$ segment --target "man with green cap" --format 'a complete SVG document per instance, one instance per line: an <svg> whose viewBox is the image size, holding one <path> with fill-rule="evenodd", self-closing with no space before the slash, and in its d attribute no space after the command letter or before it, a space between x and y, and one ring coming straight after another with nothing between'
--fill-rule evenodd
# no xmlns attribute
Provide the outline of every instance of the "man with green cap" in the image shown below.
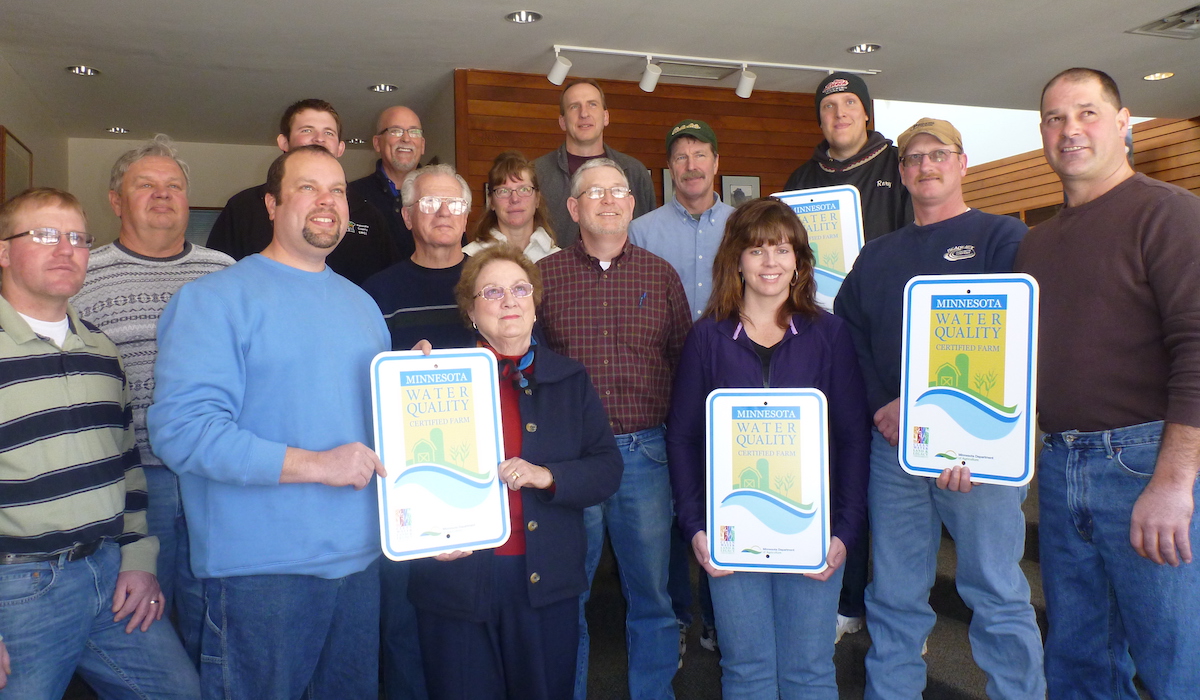
<svg viewBox="0 0 1200 700"><path fill-rule="evenodd" d="M863 210L864 243L897 229L913 220L912 206L908 193L899 180L897 148L879 133L867 128L872 116L872 104L866 84L860 76L850 73L834 72L819 84L815 93L815 105L824 139L815 149L812 158L794 171L785 185L785 191L850 184L859 189Z"/></svg>
<svg viewBox="0 0 1200 700"><path fill-rule="evenodd" d="M697 119L684 119L669 130L666 139L667 160L674 189L674 197L663 206L635 219L629 226L629 241L665 259L677 271L684 286L693 321L700 317L708 301L711 290L712 260L724 232L726 220L735 209L720 200L713 188L719 162L717 137L709 124Z"/></svg>

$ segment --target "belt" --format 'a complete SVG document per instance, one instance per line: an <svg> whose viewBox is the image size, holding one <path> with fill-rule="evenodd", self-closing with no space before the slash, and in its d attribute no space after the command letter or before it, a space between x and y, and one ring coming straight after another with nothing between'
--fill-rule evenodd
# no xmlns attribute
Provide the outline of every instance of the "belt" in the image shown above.
<svg viewBox="0 0 1200 700"><path fill-rule="evenodd" d="M0 565L7 565L24 564L58 560L65 553L67 561L75 561L91 555L97 551L103 540L102 539L85 544L78 544L66 551L50 554L14 554L6 553L0 554Z"/></svg>

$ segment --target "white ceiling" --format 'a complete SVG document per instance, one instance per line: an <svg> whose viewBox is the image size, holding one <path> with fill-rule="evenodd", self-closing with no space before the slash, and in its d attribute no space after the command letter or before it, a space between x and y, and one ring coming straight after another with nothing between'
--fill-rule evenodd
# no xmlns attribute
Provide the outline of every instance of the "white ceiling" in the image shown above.
<svg viewBox="0 0 1200 700"><path fill-rule="evenodd" d="M882 74L866 78L874 98L1035 109L1041 85L1057 71L1077 64L1104 69L1114 76L1134 114L1186 118L1200 114L1200 42L1130 35L1125 31L1184 8L1198 0L994 0L987 2L957 0L750 0L742 2L659 0L454 0L420 3L409 0L213 0L150 2L143 0L0 0L0 56L61 121L60 129L75 137L102 137L104 128L118 123L140 138L161 130L183 141L270 144L282 107L302 97L321 97L332 102L344 116L346 137L366 137L380 108L405 103L423 112L448 88L454 68L479 68L539 73L550 70L553 43L746 60L881 69ZM637 80L645 59L574 54L574 75ZM813 91L821 74L760 68L757 89ZM502 21L504 13L530 8L546 15L538 24L521 26ZM103 75L85 79L68 74L63 67L79 63L96 66ZM844 50L861 41L883 44L883 51L861 57ZM1151 84L1140 77L1156 71L1174 71L1175 78ZM399 92L380 95L366 89L380 82L398 84Z"/></svg>

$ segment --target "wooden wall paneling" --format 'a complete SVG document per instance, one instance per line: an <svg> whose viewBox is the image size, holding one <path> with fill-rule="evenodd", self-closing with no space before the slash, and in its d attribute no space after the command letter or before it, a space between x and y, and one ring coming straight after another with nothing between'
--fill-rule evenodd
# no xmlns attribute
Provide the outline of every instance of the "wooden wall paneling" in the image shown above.
<svg viewBox="0 0 1200 700"><path fill-rule="evenodd" d="M762 194L780 190L793 170L811 157L812 149L822 140L811 93L755 91L748 101L737 97L731 87L660 84L653 93L642 92L635 81L599 80L606 96L611 123L605 129L605 144L642 161L650 171L657 197L656 206L662 205L662 171L666 166L665 139L667 130L683 118L692 117L707 121L717 133L720 144L720 175L750 175L759 177ZM503 151L517 149L532 159L560 147L564 137L558 124L560 87L550 84L543 75L467 69L455 71L456 137L456 166L471 185L475 202L471 226L483 210L483 184L493 159Z"/></svg>

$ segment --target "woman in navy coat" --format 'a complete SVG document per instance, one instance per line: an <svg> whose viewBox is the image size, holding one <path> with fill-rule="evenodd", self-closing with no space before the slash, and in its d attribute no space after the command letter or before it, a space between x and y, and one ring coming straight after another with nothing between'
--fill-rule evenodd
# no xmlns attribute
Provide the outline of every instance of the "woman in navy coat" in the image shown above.
<svg viewBox="0 0 1200 700"><path fill-rule="evenodd" d="M469 258L456 289L457 302L466 320L478 331L481 345L496 354L500 367L501 414L506 455L497 472L508 488L512 534L502 547L470 553L456 552L414 562L408 592L417 609L419 637L430 698L478 699L563 700L573 695L579 632L578 596L588 587L584 564L587 549L582 510L608 498L619 487L623 466L603 405L582 365L536 344L531 335L542 284L538 270L522 253L509 245L497 245Z"/></svg>

